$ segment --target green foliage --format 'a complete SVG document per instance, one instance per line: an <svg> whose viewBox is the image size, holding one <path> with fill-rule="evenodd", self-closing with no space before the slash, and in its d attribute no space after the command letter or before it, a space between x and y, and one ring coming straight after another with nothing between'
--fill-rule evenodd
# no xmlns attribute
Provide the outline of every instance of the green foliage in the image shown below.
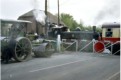
<svg viewBox="0 0 121 80"><path fill-rule="evenodd" d="M90 26L84 26L82 21L80 19L80 23L78 23L74 20L73 16L69 15L71 14L62 13L60 16L61 21L65 23L65 24L70 30L74 30L78 27L80 27L81 30L86 31L92 31L93 29L93 27L89 25ZM101 28L99 27L97 27L96 30L97 32L101 32Z"/></svg>
<svg viewBox="0 0 121 80"><path fill-rule="evenodd" d="M69 30L74 30L77 26L78 28L78 23L72 18L74 17L69 14L62 13L60 16L61 21L63 21L66 25L67 26L71 29Z"/></svg>
<svg viewBox="0 0 121 80"><path fill-rule="evenodd" d="M92 31L93 30L92 26L86 26L85 25L84 30L88 31Z"/></svg>
<svg viewBox="0 0 121 80"><path fill-rule="evenodd" d="M102 32L102 28L98 27L96 29L97 32Z"/></svg>
<svg viewBox="0 0 121 80"><path fill-rule="evenodd" d="M81 20L80 23L79 22L78 27L80 27L81 30L84 30L83 22Z"/></svg>

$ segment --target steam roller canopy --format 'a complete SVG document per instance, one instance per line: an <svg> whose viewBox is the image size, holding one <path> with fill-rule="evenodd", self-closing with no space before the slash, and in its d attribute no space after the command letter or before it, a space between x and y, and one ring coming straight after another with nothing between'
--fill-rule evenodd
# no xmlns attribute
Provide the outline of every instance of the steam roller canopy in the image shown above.
<svg viewBox="0 0 121 80"><path fill-rule="evenodd" d="M102 53L104 51L105 47L103 43L99 41L94 44L94 48L95 52L100 53Z"/></svg>

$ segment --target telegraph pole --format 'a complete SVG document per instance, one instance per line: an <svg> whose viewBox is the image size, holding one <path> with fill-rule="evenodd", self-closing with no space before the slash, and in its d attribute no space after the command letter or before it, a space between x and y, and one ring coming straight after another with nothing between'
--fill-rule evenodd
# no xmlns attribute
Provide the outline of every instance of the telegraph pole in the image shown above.
<svg viewBox="0 0 121 80"><path fill-rule="evenodd" d="M47 15L47 0L45 0L45 15Z"/></svg>
<svg viewBox="0 0 121 80"><path fill-rule="evenodd" d="M48 29L47 16L47 0L45 0L45 16L46 14L45 23L45 37L48 38Z"/></svg>
<svg viewBox="0 0 121 80"><path fill-rule="evenodd" d="M59 0L58 1L57 5L58 3L58 26L60 24L60 20L59 13L60 13L59 6Z"/></svg>

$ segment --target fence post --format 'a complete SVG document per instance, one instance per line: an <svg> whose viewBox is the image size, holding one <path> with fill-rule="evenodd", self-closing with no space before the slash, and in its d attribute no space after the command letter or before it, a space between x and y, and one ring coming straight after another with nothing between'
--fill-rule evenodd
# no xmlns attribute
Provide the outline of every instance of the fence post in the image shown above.
<svg viewBox="0 0 121 80"><path fill-rule="evenodd" d="M76 53L78 50L78 40L75 40L76 44Z"/></svg>
<svg viewBox="0 0 121 80"><path fill-rule="evenodd" d="M60 52L61 50L61 40L60 35L57 35L57 51Z"/></svg>
<svg viewBox="0 0 121 80"><path fill-rule="evenodd" d="M93 45L93 53L95 53L94 47L95 41L95 39L92 39Z"/></svg>

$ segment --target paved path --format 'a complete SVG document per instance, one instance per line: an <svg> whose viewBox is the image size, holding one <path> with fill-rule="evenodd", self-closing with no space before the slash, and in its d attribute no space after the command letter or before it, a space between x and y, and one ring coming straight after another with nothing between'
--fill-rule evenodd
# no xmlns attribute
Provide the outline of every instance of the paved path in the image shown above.
<svg viewBox="0 0 121 80"><path fill-rule="evenodd" d="M107 54L99 54L89 53L71 52L64 52L67 54L64 54L54 55L49 58L34 58L28 61L19 63L3 64L1 66L1 76L2 80L120 80L119 74L120 70L120 56L116 56Z"/></svg>

